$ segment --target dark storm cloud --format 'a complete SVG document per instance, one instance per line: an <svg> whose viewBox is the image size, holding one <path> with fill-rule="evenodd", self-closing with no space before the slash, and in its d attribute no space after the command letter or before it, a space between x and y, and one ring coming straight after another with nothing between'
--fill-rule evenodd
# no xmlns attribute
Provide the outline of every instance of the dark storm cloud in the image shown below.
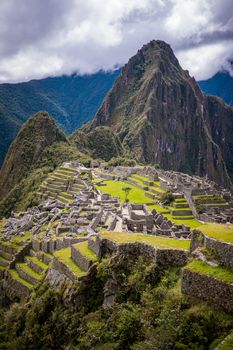
<svg viewBox="0 0 233 350"><path fill-rule="evenodd" d="M233 56L233 25L232 0L97 0L0 0L0 81L18 81L76 72L83 73L91 73L100 69L110 70L117 65L122 65L145 43L153 39L161 39L170 43L178 57L183 67L198 79L206 78L223 68L230 70L229 62Z"/></svg>

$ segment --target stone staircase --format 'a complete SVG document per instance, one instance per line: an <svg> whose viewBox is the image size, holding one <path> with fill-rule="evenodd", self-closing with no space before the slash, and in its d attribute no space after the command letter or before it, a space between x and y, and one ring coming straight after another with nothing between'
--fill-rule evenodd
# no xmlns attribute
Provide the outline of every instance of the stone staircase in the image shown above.
<svg viewBox="0 0 233 350"><path fill-rule="evenodd" d="M30 293L35 285L42 280L48 267L48 265L52 259L52 256L44 260L44 255L48 256L48 254L41 252L36 252L31 249L30 251L30 255L25 256L24 262L18 262L15 264L15 268L10 268L12 269L7 270L8 274L10 277L11 288L15 289L15 295L19 297L26 296Z"/></svg>

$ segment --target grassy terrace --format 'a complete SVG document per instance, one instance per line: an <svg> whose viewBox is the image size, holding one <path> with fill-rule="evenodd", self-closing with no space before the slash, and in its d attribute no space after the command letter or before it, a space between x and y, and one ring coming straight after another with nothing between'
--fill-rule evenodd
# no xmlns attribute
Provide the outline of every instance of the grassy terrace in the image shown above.
<svg viewBox="0 0 233 350"><path fill-rule="evenodd" d="M104 233L100 233L100 237L108 239L111 240L117 243L131 243L136 242L145 243L151 245L155 247L160 248L178 249L189 250L190 246L190 241L186 240L180 240L173 238L169 238L149 235L139 234L117 233L119 232L102 232Z"/></svg>
<svg viewBox="0 0 233 350"><path fill-rule="evenodd" d="M226 242L233 243L233 224L224 224L211 223L207 224L203 224L201 228L200 228L202 232L210 237L214 238L218 240Z"/></svg>
<svg viewBox="0 0 233 350"><path fill-rule="evenodd" d="M217 267L211 266L204 262L199 260L195 260L186 266L185 269L188 269L201 274L207 275L222 281L229 283L233 283L233 271L224 267L220 267L220 266Z"/></svg>
<svg viewBox="0 0 233 350"><path fill-rule="evenodd" d="M24 270L27 274L32 276L38 280L40 280L42 277L44 275L36 272L31 268L26 264L28 263L18 263L18 265L22 268L20 269Z"/></svg>
<svg viewBox="0 0 233 350"><path fill-rule="evenodd" d="M140 180L149 181L150 182L154 182L154 181L145 176L143 176L139 174L131 174L136 177Z"/></svg>
<svg viewBox="0 0 233 350"><path fill-rule="evenodd" d="M171 212L167 209L162 207L161 205L157 204L150 204L146 207L148 207L148 210L151 212L154 208L158 213L162 213L164 214L166 213L167 214Z"/></svg>
<svg viewBox="0 0 233 350"><path fill-rule="evenodd" d="M38 265L44 269L47 269L48 266L42 261L40 260L36 257L34 257L28 256L27 259L32 261L37 265Z"/></svg>
<svg viewBox="0 0 233 350"><path fill-rule="evenodd" d="M71 248L69 247L56 251L54 254L54 255L57 259L63 263L75 274L79 277L83 276L87 274L87 272L83 270L72 260L71 255Z"/></svg>
<svg viewBox="0 0 233 350"><path fill-rule="evenodd" d="M74 245L75 248L83 255L88 259L93 261L97 261L97 259L98 259L96 255L92 250L88 248L88 241L83 241L85 242L81 242Z"/></svg>
<svg viewBox="0 0 233 350"><path fill-rule="evenodd" d="M107 193L114 197L119 197L122 204L125 200L125 194L123 190L122 189L126 187L128 187L132 189L129 193L128 200L129 198L129 202L134 203L153 203L155 202L151 199L145 196L145 194L143 190L138 188L137 187L126 182L121 181L107 180L103 182L106 186L100 186L96 185L97 188L102 192Z"/></svg>
<svg viewBox="0 0 233 350"><path fill-rule="evenodd" d="M193 217L187 216L187 217L185 216L181 217L177 216L173 216L170 214L165 213L164 216L166 217L172 222L178 225L184 224L189 227L193 229L198 227L202 226L202 223L198 221L198 220Z"/></svg>
<svg viewBox="0 0 233 350"><path fill-rule="evenodd" d="M10 269L9 272L12 278L16 280L27 287L31 289L33 288L33 285L20 277L17 271L13 269Z"/></svg>

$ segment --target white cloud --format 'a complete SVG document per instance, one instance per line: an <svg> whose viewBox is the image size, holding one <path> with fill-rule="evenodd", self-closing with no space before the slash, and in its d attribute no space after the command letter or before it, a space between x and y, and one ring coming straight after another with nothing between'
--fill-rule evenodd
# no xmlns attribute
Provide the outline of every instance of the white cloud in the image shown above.
<svg viewBox="0 0 233 350"><path fill-rule="evenodd" d="M231 0L139 0L52 0L1 0L0 5L0 82L12 82L63 74L80 73L91 73L101 69L108 70L119 64L123 64L145 43L153 39L159 39L164 40L171 44L183 67L187 69L198 79L205 79L223 67L227 67L229 59L233 57L232 42L233 44L232 29L233 16Z"/></svg>

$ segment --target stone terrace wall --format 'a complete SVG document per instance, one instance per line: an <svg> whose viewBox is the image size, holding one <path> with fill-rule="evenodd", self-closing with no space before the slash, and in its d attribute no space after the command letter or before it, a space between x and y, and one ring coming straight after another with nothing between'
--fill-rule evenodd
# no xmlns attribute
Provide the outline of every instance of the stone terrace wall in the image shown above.
<svg viewBox="0 0 233 350"><path fill-rule="evenodd" d="M233 311L233 284L228 284L224 282L211 277L207 275L203 275L193 271L184 268L182 275L182 292L187 295L205 300L210 302L218 307L223 307L226 311L231 312Z"/></svg>
<svg viewBox="0 0 233 350"><path fill-rule="evenodd" d="M90 249L95 252L95 253L99 258L100 252L100 245L99 240L98 242L96 237L96 240L94 236L93 239L91 236L88 240L88 245L89 249Z"/></svg>
<svg viewBox="0 0 233 350"><path fill-rule="evenodd" d="M77 249L73 246L71 246L71 256L73 261L83 269L83 270L88 271L93 262L80 253L78 249Z"/></svg>
<svg viewBox="0 0 233 350"><path fill-rule="evenodd" d="M205 246L209 248L214 250L217 254L219 259L224 266L225 264L225 266L233 269L233 244L225 242L222 242L212 238L205 236Z"/></svg>
<svg viewBox="0 0 233 350"><path fill-rule="evenodd" d="M26 285L22 284L18 281L15 279L13 279L8 271L5 271L5 277L3 281L3 287L4 291L9 299L12 301L18 300L26 297L29 296L29 295L31 291Z"/></svg>
<svg viewBox="0 0 233 350"><path fill-rule="evenodd" d="M15 268L15 264L18 262L23 262L26 255L29 255L30 250L32 247L32 243L30 242L28 243L24 246L21 247L23 248L19 250L21 251L18 251L14 258L14 259L10 264L10 269Z"/></svg>
<svg viewBox="0 0 233 350"><path fill-rule="evenodd" d="M53 259L53 265L54 269L60 272L60 273L65 275L73 281L74 281L78 279L76 275L63 263L59 261L55 256Z"/></svg>
<svg viewBox="0 0 233 350"><path fill-rule="evenodd" d="M104 239L97 237L97 245L99 242L100 248L100 255L101 257L108 253L131 254L141 255L154 261L157 265L161 267L178 266L183 266L187 264L189 253L188 251L176 249L158 249L148 244L136 242L134 243L130 243L118 244L108 239Z"/></svg>

